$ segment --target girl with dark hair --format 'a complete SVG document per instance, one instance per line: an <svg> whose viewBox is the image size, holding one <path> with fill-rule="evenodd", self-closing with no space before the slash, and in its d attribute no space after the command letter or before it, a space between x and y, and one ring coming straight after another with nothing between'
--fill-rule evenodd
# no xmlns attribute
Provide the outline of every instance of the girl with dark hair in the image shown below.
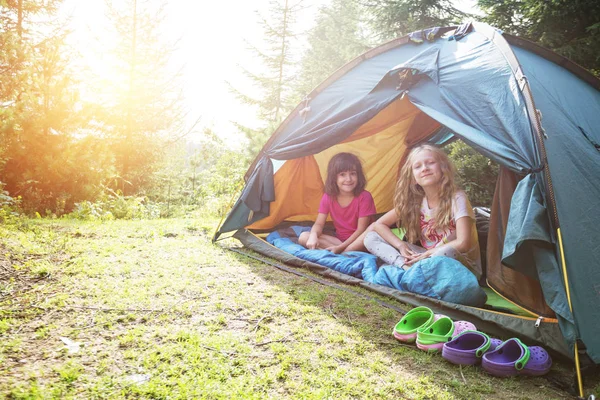
<svg viewBox="0 0 600 400"><path fill-rule="evenodd" d="M371 194L365 190L366 182L361 163L356 155L349 153L338 153L331 158L328 165L325 189L319 208L317 219L309 232L303 232L299 238L299 244L310 249L326 249L338 254L344 251L359 250L365 249L360 241L354 242L366 229L369 225L372 217L377 211ZM328 215L330 215L335 229L335 235L324 234L323 231Z"/></svg>

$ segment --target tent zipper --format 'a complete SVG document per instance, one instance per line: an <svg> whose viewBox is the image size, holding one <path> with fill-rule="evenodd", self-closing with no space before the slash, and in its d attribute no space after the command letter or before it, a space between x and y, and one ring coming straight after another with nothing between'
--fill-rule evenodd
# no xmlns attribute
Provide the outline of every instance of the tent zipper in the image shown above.
<svg viewBox="0 0 600 400"><path fill-rule="evenodd" d="M538 328L539 328L539 327L541 323L544 319L544 317L540 316L539 316L535 323L535 327Z"/></svg>

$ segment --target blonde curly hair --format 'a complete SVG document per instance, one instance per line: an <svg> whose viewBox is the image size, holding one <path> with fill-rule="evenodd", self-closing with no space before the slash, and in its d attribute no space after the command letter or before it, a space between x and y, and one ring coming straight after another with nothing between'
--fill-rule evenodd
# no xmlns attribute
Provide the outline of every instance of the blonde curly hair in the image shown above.
<svg viewBox="0 0 600 400"><path fill-rule="evenodd" d="M406 229L406 237L410 243L414 243L421 239L420 209L425 193L422 187L416 183L412 169L415 156L422 151L428 150L432 152L434 157L440 166L442 177L440 182L439 203L435 213L434 229L445 229L450 225L452 218L452 202L457 189L455 185L455 169L445 153L439 148L432 145L425 144L412 148L403 166L401 167L394 197L394 207L398 218L397 226Z"/></svg>

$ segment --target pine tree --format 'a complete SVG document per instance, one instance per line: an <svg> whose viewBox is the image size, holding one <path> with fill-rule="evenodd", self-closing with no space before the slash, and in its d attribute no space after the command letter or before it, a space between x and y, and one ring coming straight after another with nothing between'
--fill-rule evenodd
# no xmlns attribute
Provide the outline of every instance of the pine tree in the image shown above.
<svg viewBox="0 0 600 400"><path fill-rule="evenodd" d="M513 34L525 37L555 51L600 75L600 10L600 5L599 1L589 0L572 1L564 0L551 1L535 0L478 0L478 6L487 13L486 21L495 26Z"/></svg>
<svg viewBox="0 0 600 400"><path fill-rule="evenodd" d="M365 10L357 0L332 0L331 4L320 9L316 19L316 25L308 32L308 49L304 52L301 62L301 72L296 84L296 90L299 95L297 99L299 101L336 70L355 57L361 54L373 45L368 38L365 22L362 17Z"/></svg>
<svg viewBox="0 0 600 400"><path fill-rule="evenodd" d="M457 9L452 0L364 0L369 14L371 17L370 25L373 30L383 40L388 40L396 38L418 30L439 26L446 26L459 23L470 15Z"/></svg>
<svg viewBox="0 0 600 400"><path fill-rule="evenodd" d="M268 138L291 109L292 79L296 70L293 61L292 45L295 38L294 29L297 13L301 8L301 2L294 3L290 0L271 0L268 19L261 16L261 26L263 30L265 39L265 48L260 50L258 46L252 46L252 51L261 62L264 68L260 73L254 73L248 70L244 70L245 74L260 92L259 97L252 97L241 92L232 87L232 90L242 102L248 105L255 106L263 125L257 129L250 128L240 124L236 124L238 128L249 139L248 153L251 158L260 150Z"/></svg>
<svg viewBox="0 0 600 400"><path fill-rule="evenodd" d="M65 39L68 33L55 17L61 1L41 1L19 0L5 3L0 14L1 29L0 40L7 46L0 49L2 68L1 110L2 124L0 131L4 161L2 168L2 176L11 195L23 197L23 204L26 210L37 211L64 209L73 198L83 190L74 173L81 166L71 163L75 156L76 141L71 133L78 124L76 83L70 64L71 54L66 50Z"/></svg>
<svg viewBox="0 0 600 400"><path fill-rule="evenodd" d="M111 62L110 78L104 86L93 89L104 99L102 106L103 111L95 117L111 144L117 175L113 185L125 195L141 192L153 183L152 174L158 167L158 163L164 154L165 146L183 135L185 114L182 104L183 97L179 72L170 65L170 57L175 49L175 44L163 39L163 26L166 16L164 11L166 2L149 0L129 0L122 2L107 2L113 32L116 42L111 43L112 50L105 55Z"/></svg>

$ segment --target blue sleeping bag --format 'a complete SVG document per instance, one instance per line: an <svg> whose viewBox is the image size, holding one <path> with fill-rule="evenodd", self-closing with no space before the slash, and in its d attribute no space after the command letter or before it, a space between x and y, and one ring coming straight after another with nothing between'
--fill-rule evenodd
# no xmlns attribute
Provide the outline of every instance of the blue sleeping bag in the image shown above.
<svg viewBox="0 0 600 400"><path fill-rule="evenodd" d="M483 306L488 298L480 286L474 274L458 261L447 257L433 257L419 261L406 271L393 265L380 265L376 256L368 253L355 251L341 254L335 254L326 250L309 250L287 237L282 237L277 231L269 234L266 240L273 245L288 253L297 257L370 282L394 288L401 291L411 292L447 302L478 307Z"/></svg>
<svg viewBox="0 0 600 400"><path fill-rule="evenodd" d="M418 262L406 271L393 265L382 265L374 274L369 275L369 279L363 278L367 281L422 295L452 303L480 307L484 305L487 300L487 296L484 291L479 285L475 275L457 260L447 257L439 256L424 259Z"/></svg>

